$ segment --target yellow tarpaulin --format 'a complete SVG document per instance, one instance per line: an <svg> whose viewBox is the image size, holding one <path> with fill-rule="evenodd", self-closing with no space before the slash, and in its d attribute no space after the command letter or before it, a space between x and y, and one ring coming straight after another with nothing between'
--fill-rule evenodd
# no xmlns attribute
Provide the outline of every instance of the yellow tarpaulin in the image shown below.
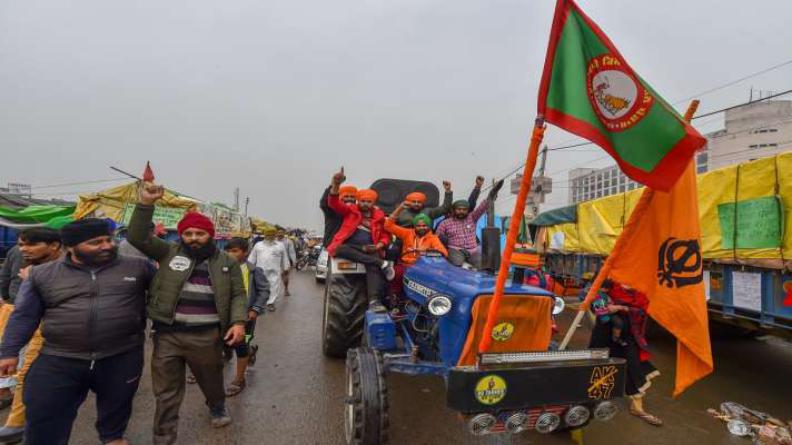
<svg viewBox="0 0 792 445"><path fill-rule="evenodd" d="M712 171L698 176L699 215L701 222L703 255L705 259L775 268L782 268L783 261L792 266L792 222L789 217L792 206L792 158L792 151L775 156ZM566 223L548 227L544 232L544 249L559 251L600 255L606 255L611 251L615 240L621 232L622 227L643 190L639 189L578 204L577 212L578 218L577 223ZM780 246L772 241L774 235L778 238L780 225ZM749 238L746 242L741 235ZM777 210L774 201L779 203Z"/></svg>
<svg viewBox="0 0 792 445"><path fill-rule="evenodd" d="M91 194L80 195L74 214L75 220L87 217L108 217L116 221L121 221L127 204L138 202L138 182L133 182L128 184L122 185ZM177 195L166 190L164 196L157 204L158 206L191 210L197 210L198 201Z"/></svg>

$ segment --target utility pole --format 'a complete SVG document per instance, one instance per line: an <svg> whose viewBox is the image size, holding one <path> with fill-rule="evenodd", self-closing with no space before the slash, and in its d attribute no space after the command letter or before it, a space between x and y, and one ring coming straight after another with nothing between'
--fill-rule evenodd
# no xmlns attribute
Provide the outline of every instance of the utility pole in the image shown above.
<svg viewBox="0 0 792 445"><path fill-rule="evenodd" d="M240 191L239 187L236 187L234 191L234 205L235 211L239 212L240 208L239 195Z"/></svg>
<svg viewBox="0 0 792 445"><path fill-rule="evenodd" d="M247 219L248 216L248 208L250 200L249 196L248 198L247 196L245 199L245 205L244 214Z"/></svg>
<svg viewBox="0 0 792 445"><path fill-rule="evenodd" d="M548 148L548 147L549 146L545 145L541 152L541 158L539 172L538 176L542 177L543 175L544 177Z"/></svg>

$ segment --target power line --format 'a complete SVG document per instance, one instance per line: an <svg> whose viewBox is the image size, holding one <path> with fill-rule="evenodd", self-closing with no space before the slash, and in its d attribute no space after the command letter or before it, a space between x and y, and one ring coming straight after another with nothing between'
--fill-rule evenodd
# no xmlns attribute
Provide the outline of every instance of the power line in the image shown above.
<svg viewBox="0 0 792 445"><path fill-rule="evenodd" d="M792 65L792 59L764 69L718 86L679 100L673 103L673 105L678 105L711 93L734 85L749 79L769 72L788 65Z"/></svg>
<svg viewBox="0 0 792 445"><path fill-rule="evenodd" d="M102 183L115 182L123 180L127 180L129 178L115 178L114 179L83 181L67 183L54 184L38 186L32 186L31 189L36 190L41 189L58 188L62 187L80 185L97 184Z"/></svg>
<svg viewBox="0 0 792 445"><path fill-rule="evenodd" d="M683 99L680 99L672 103L672 105L679 105L700 97L723 89L734 85L754 77L762 75L788 65L792 65L792 59L780 63L761 70L744 76L740 78L706 90L697 93ZM560 142L561 146L578 139L568 139L568 140ZM558 150L563 148L555 148L548 151ZM590 143L582 143L583 146Z"/></svg>
<svg viewBox="0 0 792 445"><path fill-rule="evenodd" d="M728 111L745 106L775 98L786 95L792 93L792 89L791 89L775 94L771 95L755 100L717 110L705 113L695 117L692 119L698 119L714 115L719 113Z"/></svg>
<svg viewBox="0 0 792 445"><path fill-rule="evenodd" d="M703 114L692 117L695 120L700 119L748 105L761 102L792 93L792 89L754 100L716 110ZM547 151L554 151L572 148L575 148L594 144L591 142L583 142L575 144L567 145L558 147L548 148ZM525 162L523 162L504 176L498 179L505 179L517 172L525 166ZM610 157L607 154L606 156L585 162L577 166L581 166L589 163L598 161ZM570 168L547 174L546 176L551 176L554 174L570 170L576 166L574 166ZM481 190L484 191L488 189L492 186L488 186Z"/></svg>

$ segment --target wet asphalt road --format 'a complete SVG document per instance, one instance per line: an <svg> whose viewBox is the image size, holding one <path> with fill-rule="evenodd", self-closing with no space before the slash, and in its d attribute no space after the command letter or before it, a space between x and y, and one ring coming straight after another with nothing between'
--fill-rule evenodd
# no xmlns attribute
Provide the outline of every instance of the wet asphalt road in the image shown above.
<svg viewBox="0 0 792 445"><path fill-rule="evenodd" d="M209 425L209 417L198 387L189 385L181 412L179 444L343 444L344 362L324 359L320 350L320 334L323 286L315 284L311 272L294 273L292 280L292 296L280 302L277 312L268 314L259 321L255 342L260 346L257 364L248 373L248 388L241 394L228 400L228 405L235 422L228 428L214 431ZM583 434L587 445L606 444L750 444L749 440L729 436L724 425L706 415L705 410L727 400L733 400L784 419L792 419L792 345L772 339L718 338L713 340L716 364L716 374L694 387L678 400L671 399L674 358L674 340L661 334L649 338L656 353L653 362L663 373L648 394L646 408L667 422L663 428L652 427L622 412L610 423L592 423ZM473 437L468 435L454 412L446 409L444 389L441 379L392 375L388 379L391 409L391 444L573 444L567 434L546 436L530 433L514 436ZM128 437L133 445L149 443L154 406L149 371L147 363L128 431ZM94 402L90 397L82 408L72 436L71 444L98 444L94 428ZM574 340L579 345L586 343L586 331Z"/></svg>

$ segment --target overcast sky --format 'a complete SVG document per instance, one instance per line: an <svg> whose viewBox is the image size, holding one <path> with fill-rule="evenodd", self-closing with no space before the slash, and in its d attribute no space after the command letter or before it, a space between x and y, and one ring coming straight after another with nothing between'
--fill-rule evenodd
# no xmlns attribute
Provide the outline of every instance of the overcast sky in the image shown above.
<svg viewBox="0 0 792 445"><path fill-rule="evenodd" d="M450 178L458 195L467 196L476 174L503 175L523 161L536 107L536 98L554 5L552 0L392 0L328 1L104 0L55 1L0 1L0 183L23 182L37 186L117 178L110 164L139 174L148 159L165 185L201 199L230 202L236 185L251 199L250 213L281 224L320 228L322 218L316 204L334 169L344 164L351 183L368 186L375 178L390 177L439 181ZM631 64L663 97L673 102L792 58L792 4L787 0L726 1L704 0L579 0L580 6L603 28ZM557 182L546 208L566 204L569 168L609 165L598 148L551 152L547 168ZM792 88L792 65L702 97L701 112L748 100L750 87L779 91ZM64 197L114 184L106 183L34 189L38 195ZM577 140L571 135L552 129L545 139L551 147ZM701 132L715 131L722 122L703 118ZM514 201L504 192L498 210L508 213Z"/></svg>

